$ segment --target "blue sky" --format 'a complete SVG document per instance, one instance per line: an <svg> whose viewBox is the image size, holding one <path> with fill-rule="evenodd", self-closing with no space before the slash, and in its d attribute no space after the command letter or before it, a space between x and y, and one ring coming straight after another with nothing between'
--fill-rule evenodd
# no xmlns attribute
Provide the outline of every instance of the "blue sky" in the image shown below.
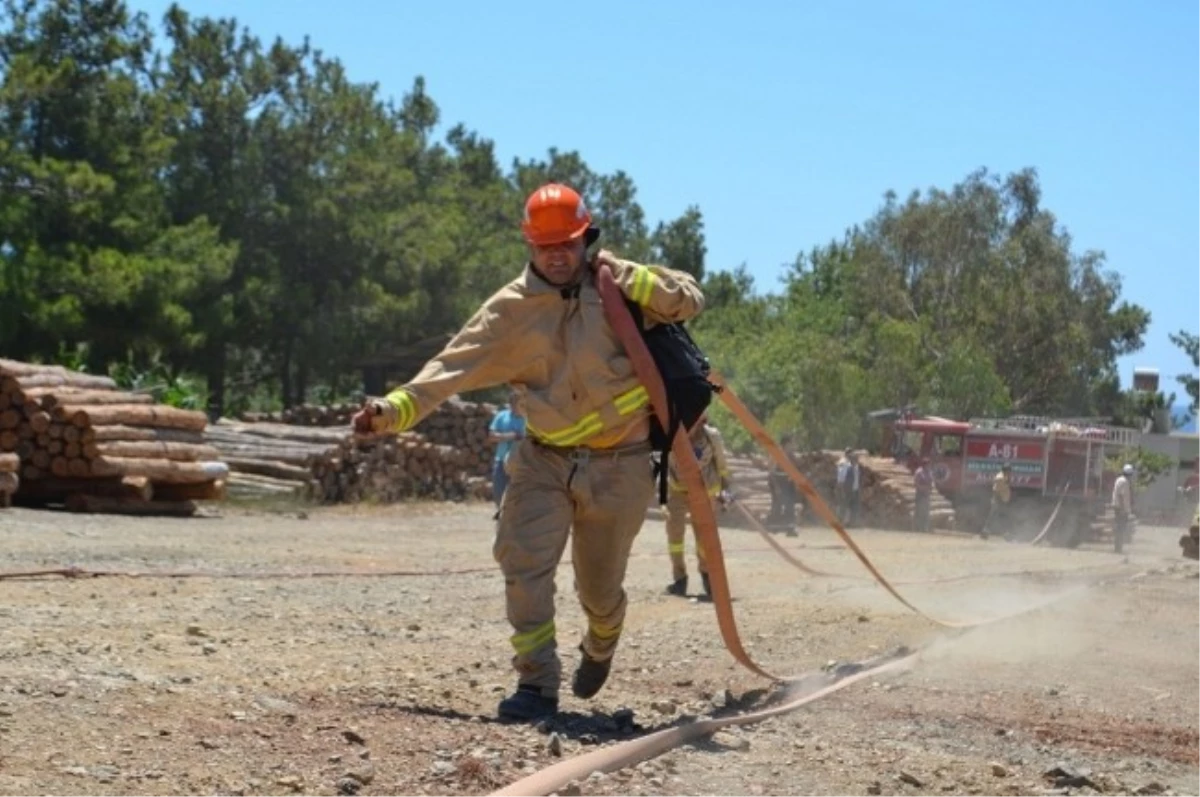
<svg viewBox="0 0 1200 797"><path fill-rule="evenodd" d="M1178 389L1173 376L1192 367L1166 335L1181 328L1197 331L1200 308L1200 103L1197 3L1172 0L1145 2L882 0L804 2L749 0L740 11L732 3L616 0L592 4L535 1L385 2L381 0L188 0L180 4L194 14L234 16L261 38L299 42L307 33L316 47L342 60L354 80L373 81L398 100L419 74L442 111L443 130L458 121L494 140L504 166L514 157L542 156L549 147L578 150L596 171L625 170L636 180L641 203L653 223L697 203L705 215L710 270L747 264L761 291L775 288L784 263L872 215L887 192L950 186L980 166L1004 174L1030 165L1039 171L1044 204L1072 234L1075 250L1101 249L1124 280L1125 296L1152 311L1145 349L1120 363L1126 384L1135 364L1160 368L1167 393ZM130 4L159 20L167 2L135 0Z"/></svg>

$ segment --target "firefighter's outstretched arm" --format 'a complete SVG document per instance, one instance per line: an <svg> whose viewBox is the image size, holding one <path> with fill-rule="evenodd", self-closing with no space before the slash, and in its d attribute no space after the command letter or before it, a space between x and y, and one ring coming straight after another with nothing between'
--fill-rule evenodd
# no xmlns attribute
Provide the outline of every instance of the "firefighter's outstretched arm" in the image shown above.
<svg viewBox="0 0 1200 797"><path fill-rule="evenodd" d="M456 393L480 389L507 382L511 374L508 354L513 347L504 345L504 323L502 309L495 301L489 300L437 355L427 362L412 380L390 392L385 399L371 401L353 420L355 432L396 433L410 429L426 417L441 403Z"/></svg>
<svg viewBox="0 0 1200 797"><path fill-rule="evenodd" d="M704 297L694 278L688 273L659 266L649 266L618 258L610 252L602 250L596 257L597 264L603 263L609 266L618 285L626 297L640 305L647 316L653 321L670 323L687 321L700 313L704 305Z"/></svg>

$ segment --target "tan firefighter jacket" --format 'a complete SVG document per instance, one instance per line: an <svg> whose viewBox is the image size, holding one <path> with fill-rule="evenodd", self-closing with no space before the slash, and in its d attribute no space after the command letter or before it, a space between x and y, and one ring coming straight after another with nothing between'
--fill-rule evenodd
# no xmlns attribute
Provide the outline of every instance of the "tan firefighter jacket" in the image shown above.
<svg viewBox="0 0 1200 797"><path fill-rule="evenodd" d="M643 439L648 432L648 396L604 314L592 269L586 266L581 282L574 288L559 288L545 281L527 264L523 274L490 297L447 345L409 383L392 391L380 408L390 431L404 431L416 425L450 395L510 383L524 404L528 435L548 445L567 447L585 445L598 449ZM648 322L682 322L697 315L703 307L703 296L691 274L618 259L612 274L625 295L640 305Z"/></svg>
<svg viewBox="0 0 1200 797"><path fill-rule="evenodd" d="M700 424L695 428L690 437L709 496L716 497L730 480L730 474L722 435L716 427L706 424ZM669 458L669 489L673 492L686 492L687 488L678 475L675 458Z"/></svg>

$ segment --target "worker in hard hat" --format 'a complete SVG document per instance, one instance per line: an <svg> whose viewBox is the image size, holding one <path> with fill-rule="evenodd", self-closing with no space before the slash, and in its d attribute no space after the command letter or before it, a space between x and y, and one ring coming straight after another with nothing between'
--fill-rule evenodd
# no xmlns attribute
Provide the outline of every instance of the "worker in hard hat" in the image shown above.
<svg viewBox="0 0 1200 797"><path fill-rule="evenodd" d="M672 581L665 590L668 594L683 597L687 596L688 574L685 558L685 536L690 509L688 487L679 476L675 459L669 459L668 496L666 507L666 529L672 572ZM708 424L706 418L695 426L689 437L698 462L709 500L713 502L714 515L720 503L728 499L730 476L723 439L716 427ZM701 577L705 598L711 599L711 588L704 549L696 536L695 545L698 571Z"/></svg>
<svg viewBox="0 0 1200 797"><path fill-rule="evenodd" d="M430 360L411 381L368 405L354 418L360 432L399 432L412 427L453 394L508 383L521 398L527 431L507 459L509 483L502 501L493 552L505 579L505 596L518 683L515 692L501 701L497 713L507 719L530 719L554 713L558 708L561 671L555 621L555 574L570 534L576 593L588 621L572 691L580 698L592 698L605 683L623 626L627 601L623 583L629 554L655 487L650 459L648 395L604 315L596 283L596 268L607 264L624 295L640 306L648 322L682 322L702 311L703 296L694 278L685 272L631 262L604 251L588 255L600 234L582 197L567 185L549 184L536 189L527 199L522 227L530 257L521 275L492 295L437 356Z"/></svg>
<svg viewBox="0 0 1200 797"><path fill-rule="evenodd" d="M1133 509L1132 484L1134 469L1131 464L1124 464L1121 473L1114 482L1111 499L1114 516L1114 552L1122 553L1124 544L1128 540L1130 521Z"/></svg>

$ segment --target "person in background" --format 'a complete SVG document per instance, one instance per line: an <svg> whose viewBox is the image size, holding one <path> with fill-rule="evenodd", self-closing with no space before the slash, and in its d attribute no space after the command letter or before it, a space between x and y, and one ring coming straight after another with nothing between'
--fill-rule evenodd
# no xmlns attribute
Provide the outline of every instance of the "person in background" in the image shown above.
<svg viewBox="0 0 1200 797"><path fill-rule="evenodd" d="M668 477L668 499L666 507L666 528L669 554L672 570L672 581L666 589L667 594L682 597L687 597L688 575L685 558L685 539L688 519L690 514L688 486L681 479L676 468L676 460L671 458ZM724 503L730 488L730 473L723 439L717 428L707 422L706 418L697 424L690 437L704 483L716 515L718 503ZM704 549L696 537L697 570L700 574L705 598L711 600L712 595Z"/></svg>
<svg viewBox="0 0 1200 797"><path fill-rule="evenodd" d="M848 496L846 487L850 466L850 457L853 449L846 448L836 466L835 507L837 516L844 525L847 521L848 511Z"/></svg>
<svg viewBox="0 0 1200 797"><path fill-rule="evenodd" d="M519 440L525 437L525 421L520 406L520 401L516 394L511 394L509 403L502 406L493 418L489 427L488 441L496 445L493 461L492 482L496 512L492 519L498 519L501 503L509 481L507 466L508 457Z"/></svg>
<svg viewBox="0 0 1200 797"><path fill-rule="evenodd" d="M859 512L861 491L861 468L858 462L858 456L852 449L847 448L844 453L844 458L839 464L837 474L838 481L837 492L839 499L839 516L843 524L848 527L857 525Z"/></svg>
<svg viewBox="0 0 1200 797"><path fill-rule="evenodd" d="M930 466L930 460L923 456L914 474L915 496L915 503L914 518L916 529L922 532L929 532L931 528L930 516L931 498L934 482Z"/></svg>
<svg viewBox="0 0 1200 797"><path fill-rule="evenodd" d="M786 472L773 461L768 476L768 483L771 495L771 507L768 518L768 525L784 525L789 536L795 536L797 489ZM790 460L795 460L792 449L794 439L791 434L783 434L778 443Z"/></svg>
<svg viewBox="0 0 1200 797"><path fill-rule="evenodd" d="M1011 467L1010 463L1003 463L1000 471L993 479L990 511L980 535L984 539L988 539L991 533L1001 533L1007 536L1009 532L1008 525L1008 507L1011 500Z"/></svg>
<svg viewBox="0 0 1200 797"><path fill-rule="evenodd" d="M1124 464L1122 472L1114 482L1111 503L1114 513L1114 552L1122 553L1124 544L1128 537L1130 516L1133 510L1132 479L1135 471L1131 464Z"/></svg>

